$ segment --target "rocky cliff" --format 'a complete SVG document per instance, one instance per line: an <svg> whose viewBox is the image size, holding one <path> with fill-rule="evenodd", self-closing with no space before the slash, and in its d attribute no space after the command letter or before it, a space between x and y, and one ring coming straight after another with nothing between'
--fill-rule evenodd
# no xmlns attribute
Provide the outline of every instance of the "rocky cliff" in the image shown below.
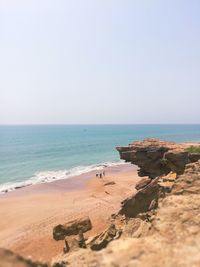
<svg viewBox="0 0 200 267"><path fill-rule="evenodd" d="M125 148L117 148L120 152L121 157L135 164L138 163L140 167L140 173L147 174L152 178L159 174L154 180L147 177L141 179L136 187L139 191L123 201L120 211L110 218L110 228L96 238L98 244L107 244L96 251L92 250L89 241L87 247L83 249L79 249L72 253L61 255L54 259L53 266L94 267L115 267L158 267L162 266L169 267L179 267L200 266L200 176L200 160L196 161L200 156L199 154L193 155L184 150L188 145L177 145L173 143L151 140L145 140L144 143L138 142ZM160 164L164 158L167 162L164 164Z"/></svg>
<svg viewBox="0 0 200 267"><path fill-rule="evenodd" d="M54 262L54 266L93 267L115 267L158 267L162 266L167 267L196 267L200 266L200 175L200 161L187 165L183 174L175 176L172 172L168 176L156 179L138 191L136 195L132 197L132 208L133 210L137 209L137 213L131 213L132 218L128 217L128 212L124 215L117 215L112 221L122 233L120 238L112 242L104 249L97 252L90 249L81 249L68 255L60 255ZM149 195L152 191L156 201L147 206L134 201L141 192L141 190ZM130 213L131 206L128 202L128 209ZM156 183L159 189L154 190ZM123 204L125 210L127 203ZM141 202L146 201L141 199Z"/></svg>
<svg viewBox="0 0 200 267"><path fill-rule="evenodd" d="M116 148L120 154L120 158L124 160L133 164L137 165L139 168L138 174L141 176L149 176L150 178L154 178L161 175L165 175L172 171L178 174L183 174L186 164L190 163L195 162L200 159L200 153L191 153L187 151L187 148L190 147L190 144L178 144L171 142L162 141L157 139L146 139L142 141L137 141L132 143L127 146L118 147ZM195 145L200 147L200 143Z"/></svg>

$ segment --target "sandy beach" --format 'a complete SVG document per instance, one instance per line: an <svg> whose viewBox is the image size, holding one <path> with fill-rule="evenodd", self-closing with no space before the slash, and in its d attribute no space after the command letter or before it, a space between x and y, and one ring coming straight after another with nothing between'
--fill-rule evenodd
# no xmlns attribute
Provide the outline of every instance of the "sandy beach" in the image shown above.
<svg viewBox="0 0 200 267"><path fill-rule="evenodd" d="M136 167L128 164L118 166L105 168L106 176L101 179L96 177L95 171L89 173L68 179L60 180L49 183L40 184L26 187L5 194L0 196L0 246L10 249L26 257L30 257L35 260L46 261L50 261L52 257L62 252L63 245L63 241L55 241L52 237L52 230L54 226L88 214L91 219L93 227L86 235L86 236L95 234L105 229L107 225L107 220L110 215L118 211L120 207L120 202L126 197L134 193L134 186L139 179ZM106 185L109 181L114 183Z"/></svg>

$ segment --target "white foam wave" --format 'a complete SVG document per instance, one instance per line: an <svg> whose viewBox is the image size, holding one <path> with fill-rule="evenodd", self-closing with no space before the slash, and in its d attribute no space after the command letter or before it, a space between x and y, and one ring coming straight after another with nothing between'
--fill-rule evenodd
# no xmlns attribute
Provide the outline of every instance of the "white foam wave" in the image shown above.
<svg viewBox="0 0 200 267"><path fill-rule="evenodd" d="M62 170L56 171L45 171L36 173L34 176L27 180L22 182L10 182L0 185L0 194L9 192L23 187L32 185L36 184L54 182L52 181L70 178L76 176L94 171L101 170L102 170L106 167L117 167L117 166L126 164L128 164L121 160L120 161L112 162L108 162L97 164L86 166L80 166L69 169Z"/></svg>

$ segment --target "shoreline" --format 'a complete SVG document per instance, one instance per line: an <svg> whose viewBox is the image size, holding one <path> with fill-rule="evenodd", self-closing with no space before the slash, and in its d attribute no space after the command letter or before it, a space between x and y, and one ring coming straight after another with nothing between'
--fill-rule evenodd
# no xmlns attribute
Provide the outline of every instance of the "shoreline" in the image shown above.
<svg viewBox="0 0 200 267"><path fill-rule="evenodd" d="M42 184L51 183L58 181L63 180L74 178L84 175L90 174L94 172L98 173L99 172L111 167L117 167L123 165L128 165L125 162L120 160L121 161L106 162L94 164L83 166L79 166L63 170L53 171L43 171L39 172L32 177L20 182L6 183L0 184L0 196L23 188Z"/></svg>
<svg viewBox="0 0 200 267"><path fill-rule="evenodd" d="M128 196L133 194L135 185L141 178L137 174L137 167L131 164L121 164L123 165L112 167L106 167L106 176L101 179L96 177L96 171L66 179L54 181L50 183L46 183L29 186L1 195L0 196L0 216L5 219L0 222L0 246L7 248L25 257L30 257L36 260L45 261L50 261L52 257L58 254L63 249L63 241L55 241L52 237L52 230L55 225L69 221L69 220L88 215L91 219L94 228L85 235L94 235L103 231L107 227L108 223L107 219L111 214L115 213L119 210L121 201ZM111 184L107 183L114 182Z"/></svg>

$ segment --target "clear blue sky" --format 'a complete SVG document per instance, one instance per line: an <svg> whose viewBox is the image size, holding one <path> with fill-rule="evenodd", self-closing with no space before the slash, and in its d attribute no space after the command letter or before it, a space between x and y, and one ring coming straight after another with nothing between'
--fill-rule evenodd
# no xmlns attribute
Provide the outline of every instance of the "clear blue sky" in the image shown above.
<svg viewBox="0 0 200 267"><path fill-rule="evenodd" d="M0 124L85 123L200 123L200 0L195 0L129 0L18 0L0 0Z"/></svg>

